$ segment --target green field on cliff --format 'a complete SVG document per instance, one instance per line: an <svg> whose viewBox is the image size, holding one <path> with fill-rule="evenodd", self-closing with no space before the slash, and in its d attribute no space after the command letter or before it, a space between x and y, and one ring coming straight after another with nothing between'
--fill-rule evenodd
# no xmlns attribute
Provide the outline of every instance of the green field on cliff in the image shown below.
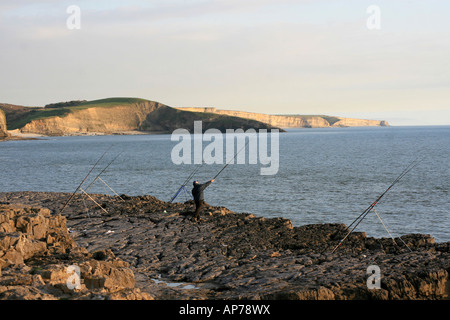
<svg viewBox="0 0 450 320"><path fill-rule="evenodd" d="M77 106L71 107L69 108L72 110L77 110L94 107L115 107L113 106L132 104L143 102L149 102L149 100L138 98L137 98L116 97L112 98L109 98L90 101L84 102Z"/></svg>

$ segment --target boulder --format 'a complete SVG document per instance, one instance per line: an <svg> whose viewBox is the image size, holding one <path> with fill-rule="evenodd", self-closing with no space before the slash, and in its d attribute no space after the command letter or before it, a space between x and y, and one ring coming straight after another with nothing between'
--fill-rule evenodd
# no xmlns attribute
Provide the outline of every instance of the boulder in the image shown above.
<svg viewBox="0 0 450 320"><path fill-rule="evenodd" d="M104 299L153 299L150 295L135 289L134 273L129 267L128 263L115 257L111 250L98 251L90 253L85 249L77 246L68 231L65 218L60 215L54 215L47 209L23 206L0 205L0 276L0 299L19 299L28 300L43 299L47 300L58 299L96 299L100 296ZM73 271L79 269L79 274Z"/></svg>

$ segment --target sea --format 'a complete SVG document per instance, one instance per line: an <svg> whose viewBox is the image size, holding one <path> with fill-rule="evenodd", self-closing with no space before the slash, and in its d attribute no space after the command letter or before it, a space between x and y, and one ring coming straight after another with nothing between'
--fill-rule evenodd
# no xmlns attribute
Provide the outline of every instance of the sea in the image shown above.
<svg viewBox="0 0 450 320"><path fill-rule="evenodd" d="M236 212L251 213L258 217L291 219L293 226L326 223L351 223L388 188L411 162L418 158L417 165L389 190L359 225L356 230L366 232L368 236L380 237L399 236L415 233L430 234L438 242L450 242L450 169L450 126L392 126L386 127L318 128L288 129L278 135L278 171L271 175L261 175L261 168L266 167L261 161L229 164L205 191L205 201L211 205L225 207ZM90 193L138 195L151 195L169 202L183 184L188 181L174 201L181 202L189 200L193 180L204 182L212 179L226 164L231 155L224 155L223 163L203 164L175 164L171 153L180 142L173 140L171 134L153 135L117 135L42 137L37 140L0 141L0 192L21 191L74 192L82 181L86 178L82 187ZM202 147L206 148L210 142L204 140ZM250 149L245 148L247 158Z"/></svg>

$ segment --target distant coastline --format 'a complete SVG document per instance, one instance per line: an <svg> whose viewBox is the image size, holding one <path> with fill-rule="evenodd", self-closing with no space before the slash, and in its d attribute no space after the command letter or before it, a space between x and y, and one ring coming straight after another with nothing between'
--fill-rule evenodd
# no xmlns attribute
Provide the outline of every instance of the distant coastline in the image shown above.
<svg viewBox="0 0 450 320"><path fill-rule="evenodd" d="M299 115L295 114L289 115L277 114L275 115L260 113L249 112L233 110L224 110L211 107L189 107L187 108L176 108L180 110L217 114L234 116L249 119L255 120L274 126L284 128L312 128L335 127L345 127L368 126L389 126L388 122L384 120L376 120L360 119L323 115Z"/></svg>
<svg viewBox="0 0 450 320"><path fill-rule="evenodd" d="M75 135L88 136L92 135L139 134L165 134L173 132L175 129L184 128L192 132L194 121L202 121L204 131L213 128L224 132L228 129L278 129L282 131L286 128L352 127L357 126L390 126L385 120L371 120L347 118L323 115L272 115L239 111L221 110L214 108L174 108L158 102L136 98L107 98L98 100L88 101L83 100L55 103L40 107L29 107L0 103L3 117L3 127L7 126L13 139L26 138L35 138L41 136L70 136Z"/></svg>

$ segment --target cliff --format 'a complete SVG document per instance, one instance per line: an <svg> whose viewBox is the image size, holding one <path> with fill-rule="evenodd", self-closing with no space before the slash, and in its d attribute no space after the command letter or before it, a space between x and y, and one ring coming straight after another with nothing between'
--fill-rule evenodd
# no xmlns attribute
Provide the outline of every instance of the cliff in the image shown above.
<svg viewBox="0 0 450 320"><path fill-rule="evenodd" d="M0 108L0 139L4 139L4 138L8 137L7 126L5 113Z"/></svg>
<svg viewBox="0 0 450 320"><path fill-rule="evenodd" d="M272 115L239 111L227 110L221 110L214 108L177 108L180 110L209 113L233 116L256 120L273 126L284 128L310 128L333 127L343 127L366 126L388 126L387 121L356 119L330 116L318 115Z"/></svg>
<svg viewBox="0 0 450 320"><path fill-rule="evenodd" d="M120 134L133 132L164 133L170 133L179 128L184 128L192 132L194 127L194 121L201 120L203 129L216 128L223 132L227 129L271 129L275 127L255 120L219 114L194 112L172 108L158 102L134 98L109 98L99 100L83 102L74 107L48 108L29 108L18 106L0 104L0 108L7 111L6 115L11 118L12 129L18 129L23 133L32 133L52 136L94 134Z"/></svg>
<svg viewBox="0 0 450 320"><path fill-rule="evenodd" d="M192 132L194 121L201 120L203 130L215 128L223 132L227 129L267 129L294 128L307 128L369 126L388 126L387 121L357 119L320 115L272 115L239 111L221 110L214 108L173 108L158 102L135 98L109 98L100 100L68 102L51 104L52 107L27 107L0 103L0 110L4 110L0 115L0 137L5 135L6 130L1 130L7 124L3 124L5 116L8 123L9 130L18 130L23 134L38 134L52 136L75 135L110 134L127 134L139 132L152 133L170 133L179 128L184 128Z"/></svg>
<svg viewBox="0 0 450 320"><path fill-rule="evenodd" d="M144 101L146 102L136 102L131 104L121 103L117 105L109 107L101 107L94 106L81 109L68 109L64 114L36 119L32 120L19 129L23 133L34 133L55 136L80 134L101 133L111 134L118 132L138 130L143 128L149 114L161 107L157 102ZM148 127L149 132L156 128Z"/></svg>

